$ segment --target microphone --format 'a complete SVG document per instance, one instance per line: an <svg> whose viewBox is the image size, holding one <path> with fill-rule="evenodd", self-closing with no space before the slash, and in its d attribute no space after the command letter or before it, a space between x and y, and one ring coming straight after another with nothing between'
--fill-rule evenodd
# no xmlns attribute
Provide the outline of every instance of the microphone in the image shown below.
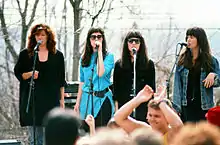
<svg viewBox="0 0 220 145"><path fill-rule="evenodd" d="M134 46L132 49L133 55L136 55L137 51L137 50Z"/></svg>
<svg viewBox="0 0 220 145"><path fill-rule="evenodd" d="M41 45L43 41L42 40L38 40L36 45L34 49L34 51L38 50L39 45Z"/></svg>
<svg viewBox="0 0 220 145"><path fill-rule="evenodd" d="M187 47L187 43L177 43L182 46L180 47L184 46Z"/></svg>
<svg viewBox="0 0 220 145"><path fill-rule="evenodd" d="M97 41L95 41L95 46L96 44L95 49L98 49L99 45L99 42Z"/></svg>

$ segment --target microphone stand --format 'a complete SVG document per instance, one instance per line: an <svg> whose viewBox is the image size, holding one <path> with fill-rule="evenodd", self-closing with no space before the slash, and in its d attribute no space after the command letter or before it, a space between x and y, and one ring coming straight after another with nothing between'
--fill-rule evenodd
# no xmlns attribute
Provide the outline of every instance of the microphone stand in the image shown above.
<svg viewBox="0 0 220 145"><path fill-rule="evenodd" d="M173 66L170 74L167 80L166 81L167 96L167 97L170 101L169 93L170 85L170 80L173 74L173 72L179 58L180 53L184 45L185 44L180 43L179 42L176 46L176 50L175 55L176 55L175 62ZM177 46L180 44L181 46L177 55Z"/></svg>
<svg viewBox="0 0 220 145"><path fill-rule="evenodd" d="M91 109L91 115L94 116L94 111L93 96L93 88L94 86L92 80L93 82L94 69L95 63L94 61L91 71L92 71L92 74L90 78L89 79L90 83L89 94L86 108L86 112L84 118L86 118L88 111L88 106L90 98L91 95L91 107L92 111ZM95 61L96 61L96 55L95 57Z"/></svg>
<svg viewBox="0 0 220 145"><path fill-rule="evenodd" d="M30 85L29 89L28 100L26 108L26 113L30 112L29 111L30 105L30 100L32 99L32 111L33 127L33 131L34 145L36 145L36 124L35 120L36 122L35 113L35 91L34 93L35 87L34 77L36 62L38 51L36 50L34 50L34 57L33 57L34 59L32 69L33 72L31 78Z"/></svg>
<svg viewBox="0 0 220 145"><path fill-rule="evenodd" d="M133 73L134 71L133 76L133 92L132 96L135 97L136 97L136 52L137 54L136 50L133 50L133 56L134 60L133 65ZM133 117L136 118L136 108L134 108L133 111Z"/></svg>

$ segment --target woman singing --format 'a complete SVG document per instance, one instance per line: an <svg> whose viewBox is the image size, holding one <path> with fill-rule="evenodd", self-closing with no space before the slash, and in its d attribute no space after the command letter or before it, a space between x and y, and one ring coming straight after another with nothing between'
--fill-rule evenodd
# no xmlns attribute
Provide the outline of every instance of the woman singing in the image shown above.
<svg viewBox="0 0 220 145"><path fill-rule="evenodd" d="M91 28L88 32L85 46L84 51L79 63L80 75L80 83L78 91L77 100L75 105L74 110L79 112L81 119L85 119L87 115L92 114L95 119L95 127L103 126L107 125L107 124L114 112L114 105L112 97L112 92L108 89L111 84L110 79L112 70L114 66L114 59L113 55L107 52L107 49L105 37L103 29L99 28Z"/></svg>
<svg viewBox="0 0 220 145"><path fill-rule="evenodd" d="M113 77L113 81L114 97L117 103L116 108L117 109L124 105L126 103L134 97L133 94L133 85L134 71L133 67L134 59L134 54L132 49L136 49L137 53L136 68L136 93L137 93L142 89L143 89L145 85L149 85L155 92L155 70L153 61L148 58L147 51L147 47L146 47L144 39L140 33L141 32L135 31L132 31L128 32L125 38L123 43L122 54L121 58L115 63L115 65ZM136 110L136 118L137 120L146 121L147 108L147 104L148 102L141 104Z"/></svg>
<svg viewBox="0 0 220 145"><path fill-rule="evenodd" d="M173 101L175 105L174 107L178 113L180 113L182 118L184 122L188 121L197 122L201 120L205 120L205 115L209 109L213 107L214 105L213 91L213 87L219 86L219 79L220 73L218 60L211 55L210 48L206 34L203 28L196 27L187 29L186 36L187 46L186 50L180 57L176 69L175 73L174 86Z"/></svg>
<svg viewBox="0 0 220 145"><path fill-rule="evenodd" d="M33 133L33 125L36 125L36 145L43 145L43 132L42 121L45 115L53 108L59 106L64 108L64 90L65 78L64 57L62 53L56 49L55 44L56 46L55 38L54 34L50 27L44 24L38 24L32 27L30 34L28 38L28 44L27 49L23 49L20 53L18 61L16 64L14 69L15 75L20 82L20 97L19 104L20 118L20 122L21 126L32 126L29 129L30 136L29 140L31 145L34 144ZM30 104L28 113L26 110L28 103L28 98L30 82L31 77L33 73L32 69L34 62L34 52L36 56L37 54L36 65L36 70L34 74L34 87L32 92ZM37 50L33 50L38 42L41 42ZM34 107L34 112L32 110ZM33 98L34 100L34 105L33 102Z"/></svg>

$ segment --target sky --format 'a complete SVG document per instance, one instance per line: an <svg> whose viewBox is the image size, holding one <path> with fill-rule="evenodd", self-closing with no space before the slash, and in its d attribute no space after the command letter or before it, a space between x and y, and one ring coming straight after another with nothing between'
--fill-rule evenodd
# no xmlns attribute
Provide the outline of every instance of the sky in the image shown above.
<svg viewBox="0 0 220 145"><path fill-rule="evenodd" d="M164 39L168 36L168 32L172 33L171 39L176 39L172 42L169 43L175 44L179 41L184 41L184 35L187 28L194 26L198 26L203 27L206 31L208 35L212 47L220 50L220 47L217 42L220 38L220 7L219 9L220 1L218 0L123 0L123 2L120 0L115 0L112 4L113 9L110 14L108 22L106 23L106 27L107 37L109 37L109 42L112 49L119 48L121 44L115 45L115 43L119 38L114 38L114 34L121 33L125 34L131 27L134 21L138 24L138 28L144 35L146 40L147 40L152 53L155 48L163 47L166 42ZM52 19L47 18L47 23L49 23L51 27L55 29L59 28L62 22L61 18L62 16L63 0L48 0L48 3L47 7L49 11L55 5L56 16L51 13L48 15L53 15ZM15 9L17 5L15 0L7 0L8 8L5 12L7 15L7 21L9 22L14 21L13 25L16 26L20 18L18 11ZM72 18L73 16L72 7L69 0L67 0L68 16L68 23L69 27L68 32L71 36L73 33L73 22ZM44 1L40 0L38 7L36 20L33 25L37 23L45 22L43 15ZM82 21L82 26L85 28L80 38L84 39L87 31L90 27L91 23L91 18ZM103 1L97 0L97 7L92 8L89 4L91 14L94 14ZM104 22L107 16L103 14L99 16L99 23L95 25L103 26ZM88 7L87 0L83 0L83 5ZM24 8L24 0L21 0L21 7ZM169 30L169 27L174 28L173 30ZM111 0L106 0L107 3ZM158 43L164 41L164 43Z"/></svg>

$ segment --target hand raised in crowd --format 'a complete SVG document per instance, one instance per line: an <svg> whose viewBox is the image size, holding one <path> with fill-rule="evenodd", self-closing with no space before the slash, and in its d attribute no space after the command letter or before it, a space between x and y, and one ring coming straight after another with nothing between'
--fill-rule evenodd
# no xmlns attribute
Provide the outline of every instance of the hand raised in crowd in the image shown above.
<svg viewBox="0 0 220 145"><path fill-rule="evenodd" d="M94 127L95 125L95 121L93 116L91 115L87 115L86 120L85 118L85 122L90 126L88 127Z"/></svg>
<svg viewBox="0 0 220 145"><path fill-rule="evenodd" d="M90 135L94 135L95 133L95 120L93 116L91 115L87 115L86 120L85 118L85 122L88 124L90 131Z"/></svg>
<svg viewBox="0 0 220 145"><path fill-rule="evenodd" d="M137 98L142 102L146 102L152 98L154 92L152 88L150 86L146 85L137 95L136 98Z"/></svg>
<svg viewBox="0 0 220 145"><path fill-rule="evenodd" d="M157 88L157 91L158 92L154 93L154 100L156 100L158 102L162 101L164 98L167 98L166 93L166 87L164 86L160 86Z"/></svg>
<svg viewBox="0 0 220 145"><path fill-rule="evenodd" d="M214 79L216 74L214 73L209 73L207 77L206 77L204 81L203 79L204 85L207 89L208 88L212 87L214 83Z"/></svg>

